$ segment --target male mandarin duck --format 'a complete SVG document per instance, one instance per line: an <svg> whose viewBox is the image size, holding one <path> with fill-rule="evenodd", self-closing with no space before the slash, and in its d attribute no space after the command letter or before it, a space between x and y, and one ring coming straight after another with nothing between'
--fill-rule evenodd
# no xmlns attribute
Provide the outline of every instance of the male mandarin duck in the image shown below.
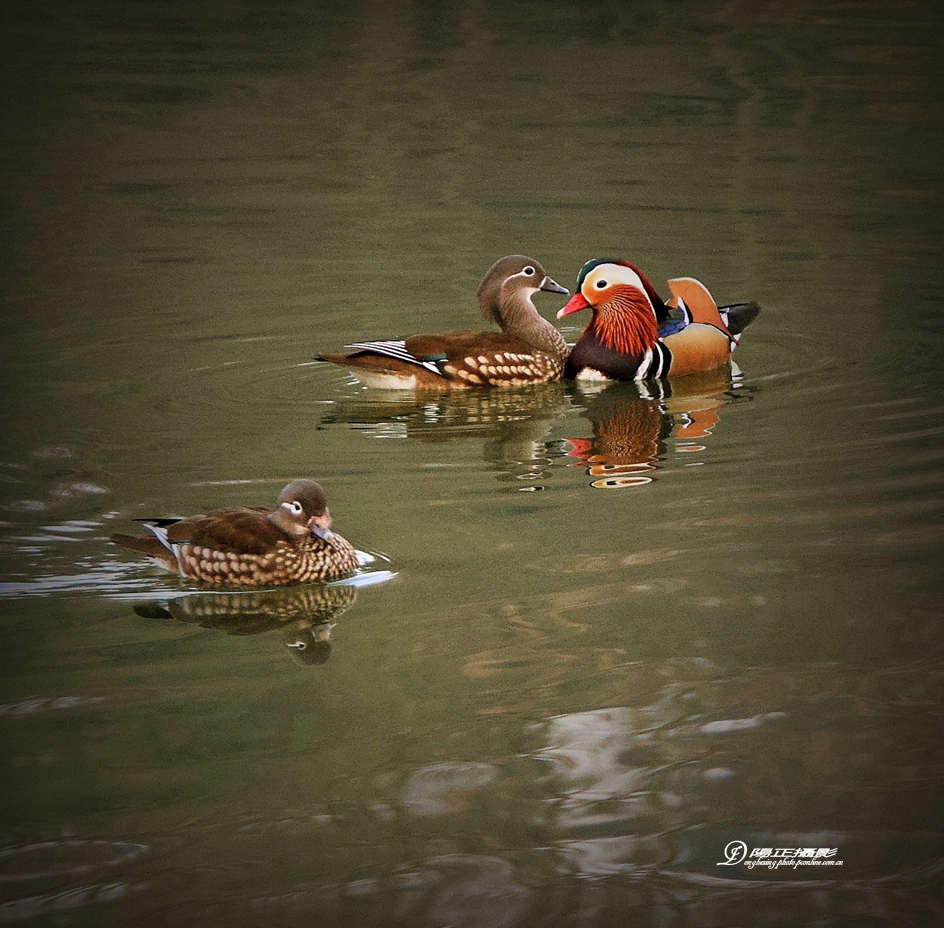
<svg viewBox="0 0 944 928"><path fill-rule="evenodd" d="M538 291L566 294L567 290L550 278L538 262L528 256L512 255L499 259L486 274L477 291L481 313L485 319L499 325L500 332L451 332L416 335L403 340L359 342L345 346L355 350L350 354L322 354L316 359L341 365L367 386L391 389L440 389L515 386L559 380L562 375L568 346L559 331L539 314L531 298Z"/></svg>
<svg viewBox="0 0 944 928"><path fill-rule="evenodd" d="M182 576L213 585L230 584L254 587L338 579L354 573L358 565L355 549L348 541L331 530L332 523L323 488L313 480L299 479L291 482L281 491L275 505L225 509L186 518L145 520L152 536L111 535L111 542L152 557L163 567Z"/></svg>
<svg viewBox="0 0 944 928"><path fill-rule="evenodd" d="M592 318L568 356L564 376L569 378L608 379L627 381L669 377L711 370L727 363L742 331L757 317L761 308L753 302L718 307L707 288L694 278L678 278L667 282L672 296L668 302L663 301L647 278L632 264L618 260L594 259L586 263L579 272L575 294L557 314L559 319L586 308L592 309Z"/></svg>

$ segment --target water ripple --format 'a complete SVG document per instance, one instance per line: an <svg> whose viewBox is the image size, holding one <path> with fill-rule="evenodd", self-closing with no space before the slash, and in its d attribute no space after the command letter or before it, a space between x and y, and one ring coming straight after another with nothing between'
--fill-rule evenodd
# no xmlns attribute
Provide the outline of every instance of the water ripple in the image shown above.
<svg viewBox="0 0 944 928"><path fill-rule="evenodd" d="M165 598L191 595L198 588L190 587L181 589L175 575L167 574L167 587L155 582L154 569L149 564L111 561L92 566L78 574L47 575L25 580L0 582L0 600L79 593L96 593L118 601L136 601L143 595L159 595ZM382 554L357 551L359 570L354 576L327 584L327 586L349 586L358 588L388 582L397 576L396 572L388 568L389 558ZM54 536L41 536L43 541L74 541L73 537L60 539Z"/></svg>
<svg viewBox="0 0 944 928"><path fill-rule="evenodd" d="M58 840L37 843L0 850L0 883L8 883L84 874L102 867L119 865L130 862L148 851L148 847L142 844L96 840Z"/></svg>

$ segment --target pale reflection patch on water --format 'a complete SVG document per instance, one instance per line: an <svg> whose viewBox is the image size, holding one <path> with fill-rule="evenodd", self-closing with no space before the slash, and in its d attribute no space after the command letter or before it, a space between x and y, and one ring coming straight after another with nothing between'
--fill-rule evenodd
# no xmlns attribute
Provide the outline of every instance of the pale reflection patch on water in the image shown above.
<svg viewBox="0 0 944 928"><path fill-rule="evenodd" d="M900 831L886 830L880 796L893 785L903 743L899 724L909 712L900 700L920 690L933 701L933 665L914 665L855 678L855 696L850 695L848 675L831 668L808 668L783 678L761 672L720 681L708 667L674 668L689 679L668 685L658 703L625 705L556 717L533 730L544 743L534 755L552 765L548 783L558 798L549 808L548 825L571 868L589 878L658 872L694 885L757 888L767 882L809 891L818 878L828 882L879 878L884 885L901 889L935 879L944 869L938 835L926 831L920 813L903 818ZM786 805L805 810L811 833L772 833L763 825L776 819ZM934 782L934 761L911 751L916 798ZM753 855L747 866L729 867L723 850L733 841L769 850ZM819 848L825 845L829 852L792 854L779 869L752 869L758 862L770 864L771 848ZM797 860L832 860L840 863L812 871L796 867ZM873 801L860 806L862 789L870 791ZM867 754L857 751L864 738L872 746Z"/></svg>

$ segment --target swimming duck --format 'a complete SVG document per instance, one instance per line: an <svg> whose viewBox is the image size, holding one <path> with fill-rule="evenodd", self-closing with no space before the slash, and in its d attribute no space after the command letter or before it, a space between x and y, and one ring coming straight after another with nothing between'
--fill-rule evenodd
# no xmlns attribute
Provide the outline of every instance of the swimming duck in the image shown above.
<svg viewBox="0 0 944 928"><path fill-rule="evenodd" d="M355 550L348 541L331 530L332 523L323 488L313 480L299 479L291 482L280 493L275 505L225 509L186 518L144 520L151 536L134 536L117 533L110 536L112 542L151 557L168 570L211 585L230 584L255 587L336 579L353 574L358 565Z"/></svg>
<svg viewBox="0 0 944 928"><path fill-rule="evenodd" d="M669 280L668 285L672 296L668 302L663 301L645 275L631 263L610 259L594 259L586 263L579 272L575 294L556 316L561 318L587 308L592 310L592 318L568 356L564 376L569 378L608 379L628 381L679 376L714 369L727 363L742 331L757 317L761 308L754 302L718 306L705 286L697 280L688 277Z"/></svg>
<svg viewBox="0 0 944 928"><path fill-rule="evenodd" d="M552 324L540 316L531 298L538 291L566 294L568 290L551 279L537 261L524 255L511 255L499 259L486 274L477 291L482 317L499 325L501 332L451 332L417 335L401 340L357 342L344 347L354 350L349 354L322 354L316 359L344 366L360 381L369 386L391 389L440 389L515 386L558 380L562 376L567 349L565 339Z"/></svg>

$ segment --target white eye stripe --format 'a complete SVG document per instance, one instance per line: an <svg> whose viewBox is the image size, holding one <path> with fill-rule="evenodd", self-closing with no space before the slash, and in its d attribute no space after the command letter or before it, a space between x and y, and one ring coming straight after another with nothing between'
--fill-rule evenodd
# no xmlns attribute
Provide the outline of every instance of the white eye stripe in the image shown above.
<svg viewBox="0 0 944 928"><path fill-rule="evenodd" d="M536 270L532 265L528 265L516 274L511 275L508 279L512 279L516 277L527 278L535 277Z"/></svg>
<svg viewBox="0 0 944 928"><path fill-rule="evenodd" d="M288 509L293 515L301 515L304 511L301 503L297 501L287 501L282 503L283 507Z"/></svg>

